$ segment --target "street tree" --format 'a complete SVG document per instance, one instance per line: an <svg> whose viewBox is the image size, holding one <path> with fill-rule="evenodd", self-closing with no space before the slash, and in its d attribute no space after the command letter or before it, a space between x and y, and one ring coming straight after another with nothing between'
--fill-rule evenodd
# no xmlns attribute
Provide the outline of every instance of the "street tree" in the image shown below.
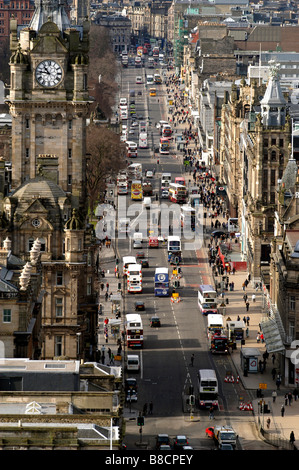
<svg viewBox="0 0 299 470"><path fill-rule="evenodd" d="M120 141L119 135L106 127L102 127L95 124L90 124L87 129L87 152L86 169L87 189L89 210L92 214L96 207L97 203L103 201L103 196L106 186L107 179L115 183L118 171L126 167L125 152L125 146Z"/></svg>

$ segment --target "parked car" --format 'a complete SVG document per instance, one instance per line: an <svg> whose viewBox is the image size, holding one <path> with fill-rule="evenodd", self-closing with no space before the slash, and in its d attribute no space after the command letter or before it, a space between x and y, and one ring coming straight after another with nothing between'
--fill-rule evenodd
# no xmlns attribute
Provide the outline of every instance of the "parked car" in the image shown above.
<svg viewBox="0 0 299 470"><path fill-rule="evenodd" d="M144 311L145 309L145 305L144 301L136 301L135 304L135 310L138 311Z"/></svg>
<svg viewBox="0 0 299 470"><path fill-rule="evenodd" d="M160 327L161 325L160 318L156 316L152 316L154 317L151 317L150 324L151 327Z"/></svg>
<svg viewBox="0 0 299 470"><path fill-rule="evenodd" d="M169 434L158 434L156 437L156 449L159 450L161 446L162 445L166 445L170 446L170 439L168 435Z"/></svg>

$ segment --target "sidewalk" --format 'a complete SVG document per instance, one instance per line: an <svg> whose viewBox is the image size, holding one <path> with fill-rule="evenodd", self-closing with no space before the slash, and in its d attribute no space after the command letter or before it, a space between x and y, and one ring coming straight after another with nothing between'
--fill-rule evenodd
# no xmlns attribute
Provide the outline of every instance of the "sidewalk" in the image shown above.
<svg viewBox="0 0 299 470"><path fill-rule="evenodd" d="M105 295L108 290L108 296L120 294L118 287L120 282L122 283L122 275L119 279L115 274L116 260L115 252L112 244L109 248L103 244L102 248L99 252L99 267L100 271L104 270L105 274L104 277L99 277L99 285L98 289L99 297L99 302L102 306L102 314L98 316L98 361L102 364L109 366L111 365L122 366L123 349L123 343L120 359L117 359L118 355L118 339L121 339L121 335L123 323L123 318L121 314L117 320L112 302L109 297L106 301ZM111 362L108 353L108 347L116 358ZM108 318L107 337L105 333L105 322ZM103 360L101 351L104 345L105 349L105 357ZM120 312L123 313L123 302L121 298L120 307ZM101 287L102 283L104 287L102 291ZM107 290L107 284L109 285Z"/></svg>
<svg viewBox="0 0 299 470"><path fill-rule="evenodd" d="M266 369L262 372L251 372L244 376L241 364L240 345L238 348L231 355L236 370L235 377L239 376L239 380L252 398L253 411L258 429L262 428L265 440L276 444L280 448L288 448L290 432L294 432L297 441L299 437L299 400L293 400L291 406L285 402L285 394L294 390L281 384L278 391L272 376L273 367L280 373L279 353L276 354L274 363L272 363L272 354L267 358ZM257 343L257 335L260 330L259 325L264 315L262 307L263 300L261 291L256 292L255 287L250 282L244 293L242 285L248 274L245 270L237 270L235 274L229 274L229 282L234 282L234 291L226 291L224 300L228 299L229 304L226 304L224 317L227 319L236 320L238 316L242 319L248 315L250 318L247 337L243 348L254 348L260 351L262 361L266 350L265 343ZM232 241L231 246L232 251L230 255L232 260L240 260L240 246ZM180 96L179 86L172 84L167 87L175 91L166 93L165 100L166 110L168 97ZM178 123L177 118L174 133L178 134L189 128L189 123ZM212 219L207 219L206 245L208 243L209 235L213 230L211 223ZM260 403L262 399L268 406L270 413L261 414ZM207 276L214 285L214 280L220 282L222 276L212 277L212 268L207 268L211 276ZM196 256L207 261L207 250L203 248ZM192 139L188 147L192 149L192 154L196 154L198 146ZM243 297L246 291L250 305L247 313ZM257 397L257 391L262 387L263 399ZM183 155L176 151L178 161L183 162ZM277 397L273 403L272 393L276 389ZM226 221L221 214L217 218L221 223ZM281 405L285 406L285 414L281 416ZM268 417L271 421L269 430L266 424ZM255 302L251 301L253 293L255 297ZM180 103L180 107L188 108ZM168 78L173 73L167 73ZM194 162L199 157L196 155ZM185 102L182 97L181 103ZM247 415L244 414L244 421Z"/></svg>

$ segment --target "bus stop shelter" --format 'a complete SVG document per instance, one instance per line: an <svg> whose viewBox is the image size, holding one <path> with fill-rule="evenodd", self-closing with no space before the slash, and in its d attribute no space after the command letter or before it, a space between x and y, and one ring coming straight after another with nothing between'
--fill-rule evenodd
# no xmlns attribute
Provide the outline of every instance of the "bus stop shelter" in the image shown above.
<svg viewBox="0 0 299 470"><path fill-rule="evenodd" d="M257 373L258 371L258 366L259 358L261 355L260 350L257 348L244 347L240 349L241 368L244 374L244 376L247 376L247 373Z"/></svg>

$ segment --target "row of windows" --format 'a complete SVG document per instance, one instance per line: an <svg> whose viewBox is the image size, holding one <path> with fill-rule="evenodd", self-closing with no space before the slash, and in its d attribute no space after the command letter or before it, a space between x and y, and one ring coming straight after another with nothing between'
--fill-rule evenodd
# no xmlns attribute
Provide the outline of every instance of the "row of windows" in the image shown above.
<svg viewBox="0 0 299 470"><path fill-rule="evenodd" d="M26 118L25 121L25 125L26 129L29 129L30 127L30 119ZM71 125L73 124L72 120L69 120L68 123L68 129L71 130L73 126ZM1 21L0 23L1 25Z"/></svg>
<svg viewBox="0 0 299 470"><path fill-rule="evenodd" d="M30 157L30 150L31 149L27 148L25 150L25 157L28 158ZM71 159L73 155L72 150L70 147L68 150L68 158Z"/></svg>

